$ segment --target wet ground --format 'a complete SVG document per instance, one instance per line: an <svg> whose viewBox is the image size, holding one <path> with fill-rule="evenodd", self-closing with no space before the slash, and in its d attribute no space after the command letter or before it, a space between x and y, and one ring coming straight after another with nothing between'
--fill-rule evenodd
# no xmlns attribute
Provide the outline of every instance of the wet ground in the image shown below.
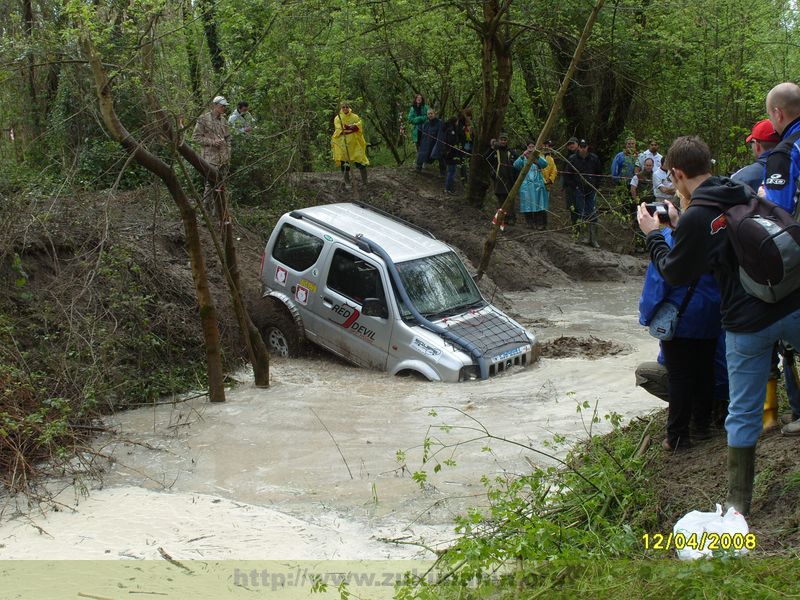
<svg viewBox="0 0 800 600"><path fill-rule="evenodd" d="M88 498L71 485L57 498L66 508L12 517L13 507L7 504L0 530L0 558L157 558L160 546L177 558L431 558L428 549L452 540L452 519L468 507L484 505L480 476L521 472L554 459L512 443L486 439L484 431L562 458L568 447L552 448L546 443L558 434L571 442L610 427L602 416L615 411L629 418L663 407L663 403L634 386L633 370L638 362L653 359L658 347L636 320L640 283L585 283L571 287L507 294L521 318L551 349L538 365L485 381L460 384L435 384L354 368L326 355L300 360L274 360L270 389L256 389L244 373L239 386L228 392L226 404L211 405L202 398L123 412L106 421L117 433L98 437L97 448L113 456L100 481L86 480ZM423 465L423 441L429 436L432 459ZM425 470L428 479L421 487L411 474ZM434 472L434 465L452 458L456 464ZM593 411L602 417L600 424L591 425ZM441 424L455 426L446 432L438 428ZM590 409L575 410L586 401Z"/></svg>

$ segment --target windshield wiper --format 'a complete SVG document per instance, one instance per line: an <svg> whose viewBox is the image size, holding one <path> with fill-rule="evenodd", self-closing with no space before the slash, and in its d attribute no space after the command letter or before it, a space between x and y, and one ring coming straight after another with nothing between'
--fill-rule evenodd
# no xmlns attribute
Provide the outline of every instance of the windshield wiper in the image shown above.
<svg viewBox="0 0 800 600"><path fill-rule="evenodd" d="M470 304L461 305L447 309L437 313L433 313L436 318L443 318L452 316L460 314L471 308L475 307L479 303L475 302ZM426 316L426 318L432 318L427 316ZM484 301L480 301L481 304Z"/></svg>

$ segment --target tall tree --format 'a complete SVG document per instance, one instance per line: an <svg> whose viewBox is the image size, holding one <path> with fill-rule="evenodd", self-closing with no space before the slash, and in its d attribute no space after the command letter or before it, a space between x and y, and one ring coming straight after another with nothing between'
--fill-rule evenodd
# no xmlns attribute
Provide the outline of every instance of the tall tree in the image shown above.
<svg viewBox="0 0 800 600"><path fill-rule="evenodd" d="M467 201L474 205L481 206L490 184L490 168L482 156L490 149L490 140L496 137L503 123L509 101L513 75L512 44L521 31L513 34L507 16L513 0L487 0L481 3L482 11L480 15L476 13L472 3L461 3L460 6L467 18L468 26L476 32L481 45L481 74L482 80L481 99L482 110L478 120L474 151L470 163L470 175L467 191Z"/></svg>
<svg viewBox="0 0 800 600"><path fill-rule="evenodd" d="M214 71L219 78L225 67L225 60L220 45L217 21L216 16L216 4L215 0L198 0L198 8L201 12L206 41L212 66Z"/></svg>

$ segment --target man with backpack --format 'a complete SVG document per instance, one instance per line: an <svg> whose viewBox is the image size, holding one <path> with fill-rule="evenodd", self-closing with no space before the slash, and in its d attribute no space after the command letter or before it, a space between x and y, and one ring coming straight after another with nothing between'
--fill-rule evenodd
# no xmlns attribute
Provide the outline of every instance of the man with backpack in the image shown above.
<svg viewBox="0 0 800 600"><path fill-rule="evenodd" d="M766 199L780 206L796 217L798 216L797 204L800 192L800 87L790 81L776 85L768 94L766 100L766 107L770 123L779 137L778 143L766 158L766 168L761 171ZM781 416L781 421L784 425L781 431L784 435L795 436L800 435L800 391L788 364L784 364L791 413ZM793 352L788 352L788 358L793 361Z"/></svg>
<svg viewBox="0 0 800 600"><path fill-rule="evenodd" d="M677 191L692 202L680 217L672 203L668 203L671 226L674 230L674 245L671 249L660 232L658 216L650 214L643 203L638 210L638 222L644 234L652 262L669 285L686 285L704 273L712 271L720 286L722 321L726 334L727 358L730 382L729 414L726 420L728 443L728 471L729 485L726 505L734 507L743 514L749 514L753 487L756 442L762 430L762 415L766 387L770 372L773 346L779 339L800 348L800 288L789 291L782 297L769 302L748 292L744 286L752 272L746 273L741 251L742 233L739 213L752 205L754 196L747 186L711 175L711 156L709 148L700 138L692 136L677 138L668 151L666 162Z"/></svg>

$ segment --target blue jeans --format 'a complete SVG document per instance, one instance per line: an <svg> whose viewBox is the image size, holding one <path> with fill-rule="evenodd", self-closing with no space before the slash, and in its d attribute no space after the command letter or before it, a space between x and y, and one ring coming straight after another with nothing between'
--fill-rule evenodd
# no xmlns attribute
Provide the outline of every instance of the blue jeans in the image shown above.
<svg viewBox="0 0 800 600"><path fill-rule="evenodd" d="M727 331L726 336L726 351L730 389L729 413L725 423L728 439L728 446L739 448L754 447L762 430L763 405L765 400L766 388L771 368L773 348L776 341L782 339L794 347L800 347L800 310L797 310L756 333L738 333Z"/></svg>
<svg viewBox="0 0 800 600"><path fill-rule="evenodd" d="M454 192L454 184L457 165L455 162L451 164L447 164L446 177L444 186L446 191Z"/></svg>
<svg viewBox="0 0 800 600"><path fill-rule="evenodd" d="M800 386L798 386L798 382L795 381L794 372L792 365L783 364L786 389L789 404L793 415L800 417Z"/></svg>
<svg viewBox="0 0 800 600"><path fill-rule="evenodd" d="M593 190L585 191L578 188L575 193L576 211L579 219L588 222L597 223L596 200L596 192Z"/></svg>

